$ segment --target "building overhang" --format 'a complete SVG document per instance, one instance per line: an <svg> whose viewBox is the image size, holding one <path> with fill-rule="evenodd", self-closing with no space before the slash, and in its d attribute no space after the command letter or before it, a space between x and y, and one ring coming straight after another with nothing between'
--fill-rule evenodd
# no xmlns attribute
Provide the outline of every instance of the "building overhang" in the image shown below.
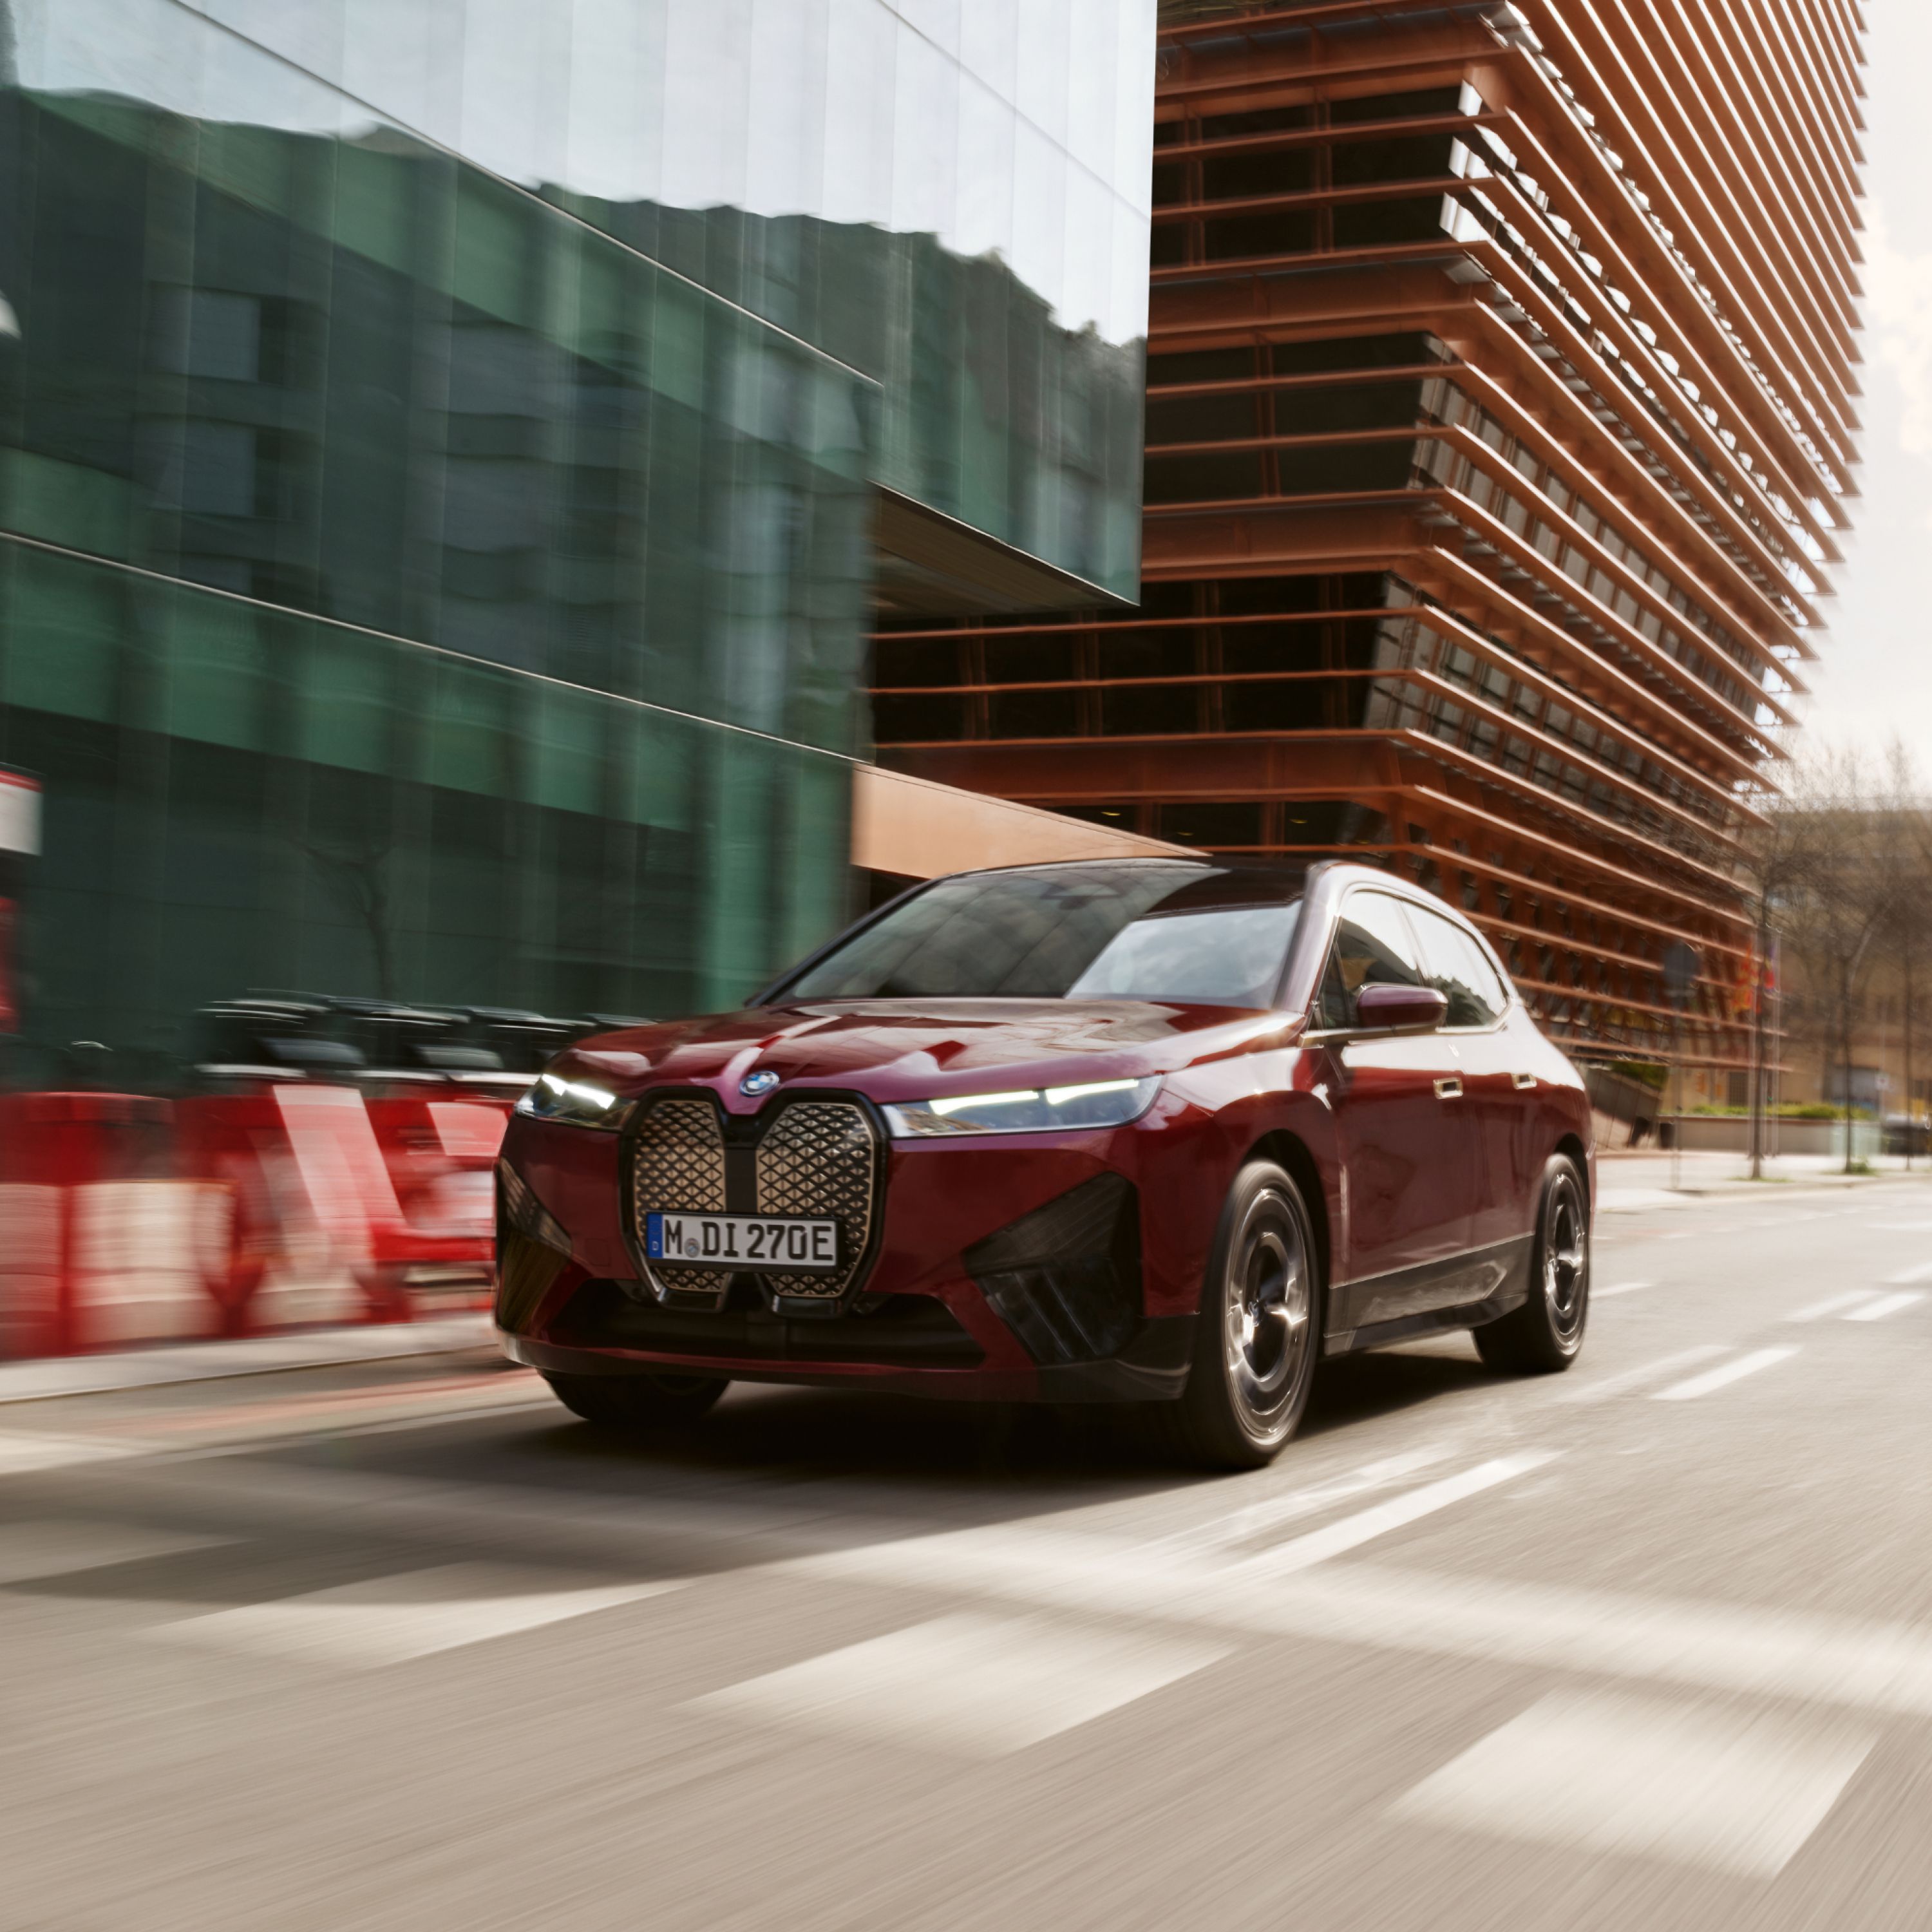
<svg viewBox="0 0 1932 1932"><path fill-rule="evenodd" d="M981 615L1098 608L1126 611L1134 605L1088 580L1060 570L967 524L891 490L878 488L872 540L878 613L888 621L905 616Z"/></svg>

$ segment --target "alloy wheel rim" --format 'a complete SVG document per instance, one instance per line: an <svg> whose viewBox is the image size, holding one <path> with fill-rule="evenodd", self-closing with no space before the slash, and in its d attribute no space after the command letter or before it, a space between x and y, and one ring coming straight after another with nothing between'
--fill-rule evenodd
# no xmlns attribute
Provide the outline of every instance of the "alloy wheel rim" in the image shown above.
<svg viewBox="0 0 1932 1932"><path fill-rule="evenodd" d="M1293 1403L1310 1341L1312 1297L1306 1251L1296 1216L1280 1196L1268 1190L1252 1202L1232 1248L1223 1304L1225 1354L1230 1383L1244 1411L1256 1427L1264 1432L1278 1424Z"/></svg>
<svg viewBox="0 0 1932 1932"><path fill-rule="evenodd" d="M1588 1237L1582 1207L1574 1184L1565 1176L1552 1186L1545 1211L1543 1245L1543 1288L1552 1321L1558 1333L1566 1338L1575 1334L1581 1324L1588 1279Z"/></svg>

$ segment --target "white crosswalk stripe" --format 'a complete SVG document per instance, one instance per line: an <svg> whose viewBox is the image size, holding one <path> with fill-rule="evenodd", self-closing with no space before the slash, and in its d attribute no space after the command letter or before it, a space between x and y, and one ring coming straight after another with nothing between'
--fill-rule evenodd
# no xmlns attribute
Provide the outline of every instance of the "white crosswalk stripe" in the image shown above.
<svg viewBox="0 0 1932 1932"><path fill-rule="evenodd" d="M1142 1546L1150 1557L1158 1554L1179 1556L1231 1550L1259 1539L1288 1522L1318 1514L1330 1506L1376 1489L1394 1487L1404 1478L1449 1460L1454 1451L1447 1443L1427 1445L1374 1461L1360 1468L1308 1486L1274 1494L1264 1501L1157 1539Z"/></svg>
<svg viewBox="0 0 1932 1932"><path fill-rule="evenodd" d="M740 1719L782 1724L976 1756L994 1756L1036 1744L1169 1685L1231 1654L1232 1644L1032 1618L970 1612L955 1613L820 1656L698 1698L686 1708Z"/></svg>
<svg viewBox="0 0 1932 1932"><path fill-rule="evenodd" d="M233 1540L221 1537L179 1533L120 1522L28 1521L0 1524L0 1586L51 1580L113 1566L228 1545Z"/></svg>
<svg viewBox="0 0 1932 1932"><path fill-rule="evenodd" d="M1489 1461L1473 1469L1431 1484L1263 1551L1240 1566L1244 1574L1279 1576L1316 1564L1552 1461L1555 1452L1529 1452Z"/></svg>
<svg viewBox="0 0 1932 1932"><path fill-rule="evenodd" d="M1917 1305L1925 1298L1923 1294L1904 1292L1868 1302L1865 1306L1848 1312L1843 1318L1848 1321L1865 1322L1880 1321Z"/></svg>
<svg viewBox="0 0 1932 1932"><path fill-rule="evenodd" d="M1622 1695L1561 1694L1546 1697L1424 1780L1394 1806L1396 1818L1538 1842L1667 1858L1761 1880L1774 1877L1817 1828L1870 1750L1871 1738L1766 1716L1701 1710Z"/></svg>
<svg viewBox="0 0 1932 1932"><path fill-rule="evenodd" d="M1710 1343L1696 1345L1653 1361L1598 1379L1582 1381L1570 1387L1568 1377L1555 1391L1555 1400L1564 1403L1593 1403L1619 1394L1700 1361L1707 1361L1727 1352L1724 1344Z"/></svg>
<svg viewBox="0 0 1932 1932"><path fill-rule="evenodd" d="M415 1570L280 1599L234 1607L157 1626L148 1634L164 1640L344 1668L368 1668L399 1664L638 1601L679 1587L675 1581L622 1583L565 1579L550 1571L478 1563L461 1563Z"/></svg>
<svg viewBox="0 0 1932 1932"><path fill-rule="evenodd" d="M1877 1298L1876 1290L1857 1289L1838 1294L1808 1304L1783 1318L1790 1323L1810 1323L1835 1316L1841 1316Z"/></svg>
<svg viewBox="0 0 1932 1932"><path fill-rule="evenodd" d="M1758 1349L1656 1393L1652 1400L1675 1401L1694 1400L1714 1392L1783 1361L1798 1352L1792 1347Z"/></svg>

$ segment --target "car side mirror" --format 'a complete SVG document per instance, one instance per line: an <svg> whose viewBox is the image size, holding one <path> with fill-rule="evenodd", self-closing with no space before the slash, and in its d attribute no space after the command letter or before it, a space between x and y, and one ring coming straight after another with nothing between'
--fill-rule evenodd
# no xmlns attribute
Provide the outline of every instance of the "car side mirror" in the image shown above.
<svg viewBox="0 0 1932 1932"><path fill-rule="evenodd" d="M1448 1014L1446 995L1431 987L1388 983L1375 983L1364 986L1356 997L1357 1024L1365 1031L1433 1030L1442 1025Z"/></svg>

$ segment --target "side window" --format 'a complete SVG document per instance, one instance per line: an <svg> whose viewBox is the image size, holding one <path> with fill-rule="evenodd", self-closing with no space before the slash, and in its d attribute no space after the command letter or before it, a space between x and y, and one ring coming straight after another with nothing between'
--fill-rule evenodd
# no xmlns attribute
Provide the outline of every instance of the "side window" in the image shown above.
<svg viewBox="0 0 1932 1932"><path fill-rule="evenodd" d="M1388 894L1357 891L1346 898L1318 999L1317 1026L1328 1029L1344 1029L1354 1025L1354 996L1363 986L1372 983L1421 984L1423 977L1400 903Z"/></svg>
<svg viewBox="0 0 1932 1932"><path fill-rule="evenodd" d="M1485 1027L1496 1024L1508 1004L1508 994L1495 969L1469 936L1454 923L1422 908L1412 906L1408 910L1422 950L1424 971L1428 984L1444 994L1449 1004L1444 1024L1449 1027Z"/></svg>

